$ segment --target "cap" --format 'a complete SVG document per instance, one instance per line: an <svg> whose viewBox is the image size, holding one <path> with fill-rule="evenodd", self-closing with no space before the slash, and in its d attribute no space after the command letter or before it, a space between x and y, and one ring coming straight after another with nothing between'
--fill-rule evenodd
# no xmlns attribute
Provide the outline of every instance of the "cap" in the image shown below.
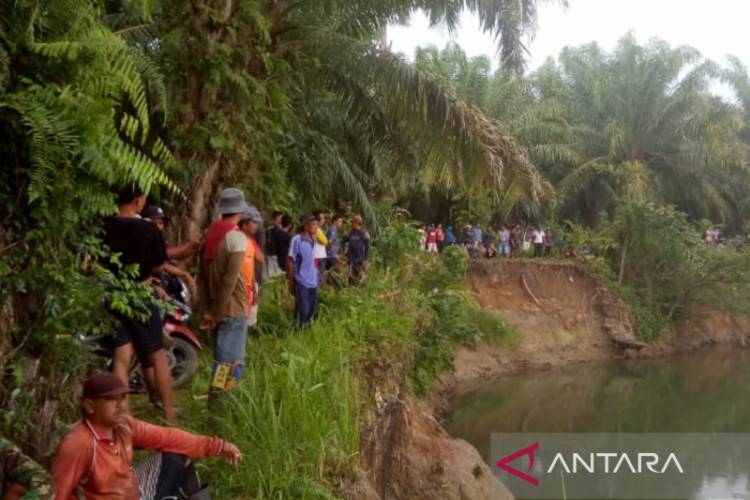
<svg viewBox="0 0 750 500"><path fill-rule="evenodd" d="M243 192L236 188L227 188L222 190L219 196L218 209L219 213L223 215L226 214L234 214L243 213L246 208L248 208Z"/></svg>
<svg viewBox="0 0 750 500"><path fill-rule="evenodd" d="M243 212L242 220L251 220L262 224L263 219L261 214L256 207L252 206L247 206Z"/></svg>
<svg viewBox="0 0 750 500"><path fill-rule="evenodd" d="M130 388L115 374L106 372L108 373L96 373L87 378L83 385L83 399L93 399L111 397L127 394L131 392Z"/></svg>
<svg viewBox="0 0 750 500"><path fill-rule="evenodd" d="M317 218L311 213L305 213L300 219L300 226L304 226L310 222L317 220Z"/></svg>
<svg viewBox="0 0 750 500"><path fill-rule="evenodd" d="M158 206L153 205L146 207L141 213L141 217L153 220L154 219L168 219L163 209Z"/></svg>

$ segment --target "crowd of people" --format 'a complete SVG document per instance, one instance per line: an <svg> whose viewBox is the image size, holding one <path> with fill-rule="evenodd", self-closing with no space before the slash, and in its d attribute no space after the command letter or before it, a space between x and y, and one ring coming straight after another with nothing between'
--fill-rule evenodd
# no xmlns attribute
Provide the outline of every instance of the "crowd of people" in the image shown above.
<svg viewBox="0 0 750 500"><path fill-rule="evenodd" d="M121 307L108 306L118 326L112 337L112 373L94 373L83 384L80 421L60 443L50 475L6 440L0 439L0 491L3 499L22 498L30 492L41 498L133 499L211 498L209 488L201 484L190 458L222 456L231 464L238 464L243 455L235 445L220 438L193 434L171 427L153 425L132 417L128 407L129 371L134 355L140 361L153 403L163 412L163 418L173 426L176 420L171 375L164 347L162 328L163 302L169 297L170 280L178 280L196 294L203 313L201 328L210 332L213 343L213 365L208 389L210 405L239 384L244 368L248 328L257 325L259 297L266 279L285 272L289 291L295 300L295 325L302 329L316 317L320 286L342 287L345 281L356 287L365 279L371 252L371 238L360 215L354 215L345 233L343 216L334 215L328 225L323 209L301 216L296 232L291 215L274 211L272 224L265 228L260 210L248 204L241 189L227 188L220 192L217 207L219 217L199 240L171 246L164 237L170 219L160 206L148 206L146 193L130 185L117 194L118 214L104 221L103 242L116 257L104 264L122 279L138 281L151 287L154 299L146 306L134 306L139 314L126 314ZM158 452L133 467L133 448ZM196 258L197 278L178 264Z"/></svg>
<svg viewBox="0 0 750 500"><path fill-rule="evenodd" d="M213 343L213 362L208 389L210 405L240 383L244 368L248 329L257 326L259 302L265 280L283 274L295 303L294 323L302 329L315 318L318 306L318 292L321 287L359 286L366 277L371 250L371 237L359 215L352 216L347 230L340 214L329 218L323 209L302 215L296 226L291 215L276 210L267 228L259 209L248 204L242 191L233 187L222 190L217 203L218 219L210 225L202 239L172 246L165 236L170 219L160 206L147 206L147 194L130 185L117 194L118 214L104 221L103 242L116 258L105 263L120 278L150 285L154 298L148 305L137 307L137 316L110 305L109 312L119 325L112 338L112 373L96 373L83 382L80 421L61 442L50 474L5 440L0 438L0 484L3 499L21 498L32 489L41 498L139 499L190 498L194 500L210 498L210 489L201 483L190 459L222 455L230 464L237 464L243 457L236 445L216 437L194 435L176 428L153 425L131 416L128 405L129 372L134 356L140 361L152 401L172 426L176 420L171 376L162 333L162 303L170 294L175 279L196 295L202 310L201 328L209 332ZM462 247L471 258L572 256L577 253L566 234L543 226L503 225L498 229L467 224L458 235L452 225L419 225L419 246L425 253L436 254L451 246ZM157 451L151 457L133 467L133 448ZM718 227L706 231L706 241L716 245L721 241ZM193 276L180 262L197 260L197 276Z"/></svg>
<svg viewBox="0 0 750 500"><path fill-rule="evenodd" d="M456 236L452 225L447 225L443 230L443 224L419 225L419 243L420 249L429 253L438 253L444 248L455 245L461 245L471 258L516 257L523 255L531 255L538 257L557 255L564 256L570 252L570 241L566 234L562 233L557 235L553 229L540 226L530 226L524 231L519 224L511 226L502 225L498 230L490 226L483 228L480 224L464 226L460 241Z"/></svg>

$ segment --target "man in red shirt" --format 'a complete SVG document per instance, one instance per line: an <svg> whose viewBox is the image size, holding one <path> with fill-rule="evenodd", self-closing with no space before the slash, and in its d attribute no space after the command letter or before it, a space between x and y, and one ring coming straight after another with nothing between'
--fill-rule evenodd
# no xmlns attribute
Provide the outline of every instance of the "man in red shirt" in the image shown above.
<svg viewBox="0 0 750 500"><path fill-rule="evenodd" d="M195 435L175 428L156 426L134 418L129 413L127 399L129 389L115 374L99 373L88 378L83 385L82 419L61 442L52 469L52 476L56 484L58 500L71 500L79 498L90 500L116 499L129 500L177 498L182 494L190 499L206 498L206 487L202 487L188 458L223 456L228 463L235 465L241 461L243 455L235 445L217 437ZM132 468L133 448L161 451Z"/></svg>
<svg viewBox="0 0 750 500"><path fill-rule="evenodd" d="M427 248L429 253L436 254L438 253L438 242L437 231L435 226L431 225L427 230Z"/></svg>
<svg viewBox="0 0 750 500"><path fill-rule="evenodd" d="M442 226L442 224L437 224L436 233L437 241L438 245L438 249L442 251L443 247L444 247L445 237L445 232Z"/></svg>

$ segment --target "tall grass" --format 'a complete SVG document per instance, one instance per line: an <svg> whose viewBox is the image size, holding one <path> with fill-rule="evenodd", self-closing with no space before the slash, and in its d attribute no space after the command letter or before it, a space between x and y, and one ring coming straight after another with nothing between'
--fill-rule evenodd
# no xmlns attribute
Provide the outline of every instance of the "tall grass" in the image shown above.
<svg viewBox="0 0 750 500"><path fill-rule="evenodd" d="M390 260L388 271L376 264L364 287L335 290L331 286L322 291L319 317L307 328L298 331L291 326L292 302L286 295L283 279L272 280L263 290L257 337L249 338L245 374L240 386L218 405L207 406L204 396L210 369L210 352L203 353L201 368L189 395L180 394L181 424L199 432L218 435L236 443L246 456L237 471L215 460L202 460L198 466L213 486L216 498L278 498L321 499L334 497L342 479L353 473L360 463L359 440L365 418L373 403L372 389L387 377L395 377L398 384L407 376L416 392L425 392L438 373L450 366L456 342L475 343L481 336L507 333L500 319L477 313L476 303L456 285L463 277L466 265L456 253L436 258L406 253Z"/></svg>

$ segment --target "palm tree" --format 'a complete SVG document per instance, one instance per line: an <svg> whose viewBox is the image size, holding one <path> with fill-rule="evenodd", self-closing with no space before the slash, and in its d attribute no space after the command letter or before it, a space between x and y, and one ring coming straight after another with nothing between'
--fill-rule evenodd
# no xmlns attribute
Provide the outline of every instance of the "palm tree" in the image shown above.
<svg viewBox="0 0 750 500"><path fill-rule="evenodd" d="M567 106L576 134L576 149L584 160L558 183L559 193L567 209L590 223L595 222L600 211L610 211L621 197L637 200L653 199L674 204L694 216L726 220L731 216L730 199L726 183L727 175L744 177L744 170L737 146L737 133L732 109L721 106L720 101L710 96L708 86L716 71L715 65L702 59L696 50L688 47L671 48L664 42L654 41L645 46L638 45L631 34L622 39L613 55L606 54L595 44L564 50L561 55L560 79L564 82Z"/></svg>
<svg viewBox="0 0 750 500"><path fill-rule="evenodd" d="M558 181L565 169L578 164L581 158L572 147L573 135L559 96L545 95L538 83L545 71L544 67L529 77L523 77L503 67L490 74L490 62L484 57L469 58L459 46L449 45L441 51L433 47L418 48L415 55L415 65L452 90L461 98L481 108L486 115L501 123L514 139L525 148L528 158L548 179L540 178L539 184L543 194L542 201L554 203L554 189L548 181ZM522 189L508 204L494 204L494 209L505 215L515 207L520 208L517 215L521 217L535 216L539 205L526 198ZM473 197L487 196L485 192ZM460 197L453 200L466 201Z"/></svg>
<svg viewBox="0 0 750 500"><path fill-rule="evenodd" d="M509 184L532 200L538 198L537 176L522 150L512 140L508 132L425 73L374 43L387 24L404 20L416 9L424 9L434 21L455 27L459 13L465 7L479 15L485 30L498 36L498 47L507 65L520 67L524 50L521 40L534 28L536 1L497 0L483 1L387 0L364 2L333 0L306 2L295 0L255 2L204 0L185 8L183 1L164 0L155 7L153 29L123 30L131 41L161 63L171 101L170 129L178 158L190 168L190 215L183 224L185 236L195 236L205 220L206 206L221 180L246 181L253 195L269 201L285 196L281 193L270 193L251 179L280 177L297 188L288 195L290 204L299 193L320 193L320 198L331 199L343 186L350 198L373 219L370 201L381 192L390 192L415 183L442 185L449 189L472 183L490 184L497 196Z"/></svg>
<svg viewBox="0 0 750 500"><path fill-rule="evenodd" d="M741 142L743 164L746 169L750 163L750 72L746 66L736 57L730 56L729 61L730 65L729 68L722 72L722 79L734 89L742 119L735 122ZM734 182L731 186L736 190L745 191L740 193L736 193L735 198L737 200L737 208L741 217L746 220L750 215L750 195L742 188L742 184Z"/></svg>

